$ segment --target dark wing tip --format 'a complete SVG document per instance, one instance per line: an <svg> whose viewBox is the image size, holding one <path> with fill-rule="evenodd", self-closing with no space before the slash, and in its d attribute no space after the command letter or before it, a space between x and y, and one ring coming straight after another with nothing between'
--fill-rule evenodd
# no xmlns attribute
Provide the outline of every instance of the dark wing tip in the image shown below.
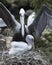
<svg viewBox="0 0 52 65"><path fill-rule="evenodd" d="M3 5L1 1L0 4L1 5Z"/></svg>
<svg viewBox="0 0 52 65"><path fill-rule="evenodd" d="M0 4L2 4L1 1Z"/></svg>
<svg viewBox="0 0 52 65"><path fill-rule="evenodd" d="M5 7L5 6L1 1L0 3L0 7Z"/></svg>

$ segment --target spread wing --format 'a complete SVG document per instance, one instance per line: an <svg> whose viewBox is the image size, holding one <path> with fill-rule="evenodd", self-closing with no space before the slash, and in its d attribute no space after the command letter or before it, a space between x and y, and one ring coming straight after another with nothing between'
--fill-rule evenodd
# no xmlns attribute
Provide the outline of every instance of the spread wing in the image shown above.
<svg viewBox="0 0 52 65"><path fill-rule="evenodd" d="M13 15L11 13L5 6L6 5L3 5L0 1L0 18L2 18L9 28L15 29L17 32L20 27L20 23L18 22L17 21Z"/></svg>
<svg viewBox="0 0 52 65"><path fill-rule="evenodd" d="M52 30L52 12L48 7L44 5L44 6L41 7L39 12L32 24L28 27L30 33L37 38L38 38L42 35L41 34L45 28L47 24Z"/></svg>
<svg viewBox="0 0 52 65"><path fill-rule="evenodd" d="M47 16L47 24L50 29L52 29L52 10L49 11L45 13Z"/></svg>

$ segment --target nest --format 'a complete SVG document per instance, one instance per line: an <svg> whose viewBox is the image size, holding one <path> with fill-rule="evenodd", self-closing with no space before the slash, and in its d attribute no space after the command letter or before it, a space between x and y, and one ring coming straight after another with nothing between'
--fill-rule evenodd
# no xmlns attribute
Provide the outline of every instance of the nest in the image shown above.
<svg viewBox="0 0 52 65"><path fill-rule="evenodd" d="M0 60L1 58L0 63L0 65L50 65L48 61L48 59L44 54L42 51L40 54L40 51L30 51L25 53L21 55L17 55L13 56L12 55L10 56L8 55L8 51L3 51L5 52L0 52L0 57L1 55Z"/></svg>

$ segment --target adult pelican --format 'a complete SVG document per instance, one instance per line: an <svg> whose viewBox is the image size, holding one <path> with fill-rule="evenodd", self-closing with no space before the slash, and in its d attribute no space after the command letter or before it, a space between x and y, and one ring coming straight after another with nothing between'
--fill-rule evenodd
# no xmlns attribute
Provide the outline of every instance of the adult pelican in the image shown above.
<svg viewBox="0 0 52 65"><path fill-rule="evenodd" d="M18 40L24 41L25 33L25 24L24 19L25 15L25 11L22 7L19 12L20 17L20 21L19 25L20 23L20 28L18 33L15 32L14 36L13 37L13 41L20 41ZM17 30L18 30L18 29L17 28Z"/></svg>
<svg viewBox="0 0 52 65"><path fill-rule="evenodd" d="M0 13L2 10L2 13L0 15L7 25L9 27L13 29L14 31L13 41L17 41L22 40L24 41L24 37L27 35L24 33L28 31L26 30L25 32L25 27L26 29L24 21L25 14L25 10L22 8L21 8L19 13L20 15L20 23L18 22L8 9L1 3L0 4L0 10L1 8ZM32 17L30 18L32 19ZM4 12L4 13L3 14L3 12ZM31 21L32 21L33 20L31 20ZM27 34L28 34L28 33L27 32Z"/></svg>
<svg viewBox="0 0 52 65"><path fill-rule="evenodd" d="M43 5L40 9L38 14L37 15L36 17L34 17L34 21L31 23L31 25L28 26L28 30L30 35L31 34L37 38L39 38L41 36L41 34L45 28L47 24L52 29L52 10L48 8L47 6ZM17 37L20 37L21 35L16 37L16 35L18 35L19 34L19 32L24 36L24 26L21 28L22 25L15 18L11 13L0 1L0 18L2 18L9 28L11 28L16 31L14 31L15 32L15 34L13 39L14 41L17 39ZM21 33L22 32L21 29L23 29L23 33ZM23 13L23 12L22 12ZM31 20L31 19L30 19ZM21 31L21 32L20 31ZM15 38L16 37L16 38ZM22 39L22 38L21 39Z"/></svg>
<svg viewBox="0 0 52 65"><path fill-rule="evenodd" d="M25 52L30 50L33 49L34 49L34 37L31 35L27 35L26 38L26 42L18 41L14 41L11 43L11 47L9 51L9 55L16 55L17 53L17 55L25 53Z"/></svg>
<svg viewBox="0 0 52 65"><path fill-rule="evenodd" d="M19 40L24 40L24 14L25 14L25 12L23 8L21 8L19 14L20 14L20 23L15 19L15 17L11 14L11 12L0 2L0 12L1 14L0 14L0 17L3 19L9 28L12 28L13 31L14 31L14 37L13 37L13 42L15 40L19 41ZM2 12L2 13L1 12ZM17 37L17 38L16 37Z"/></svg>

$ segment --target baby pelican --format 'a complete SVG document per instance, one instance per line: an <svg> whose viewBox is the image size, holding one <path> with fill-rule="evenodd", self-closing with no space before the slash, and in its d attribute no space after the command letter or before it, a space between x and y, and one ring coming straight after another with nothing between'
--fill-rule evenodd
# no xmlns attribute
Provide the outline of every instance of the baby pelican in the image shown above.
<svg viewBox="0 0 52 65"><path fill-rule="evenodd" d="M34 37L31 35L27 35L25 40L27 41L25 42L19 41L15 42L17 41L13 41L11 44L11 47L9 51L9 55L17 55L15 54L19 55L25 53L27 51L32 49L33 48L34 50Z"/></svg>

